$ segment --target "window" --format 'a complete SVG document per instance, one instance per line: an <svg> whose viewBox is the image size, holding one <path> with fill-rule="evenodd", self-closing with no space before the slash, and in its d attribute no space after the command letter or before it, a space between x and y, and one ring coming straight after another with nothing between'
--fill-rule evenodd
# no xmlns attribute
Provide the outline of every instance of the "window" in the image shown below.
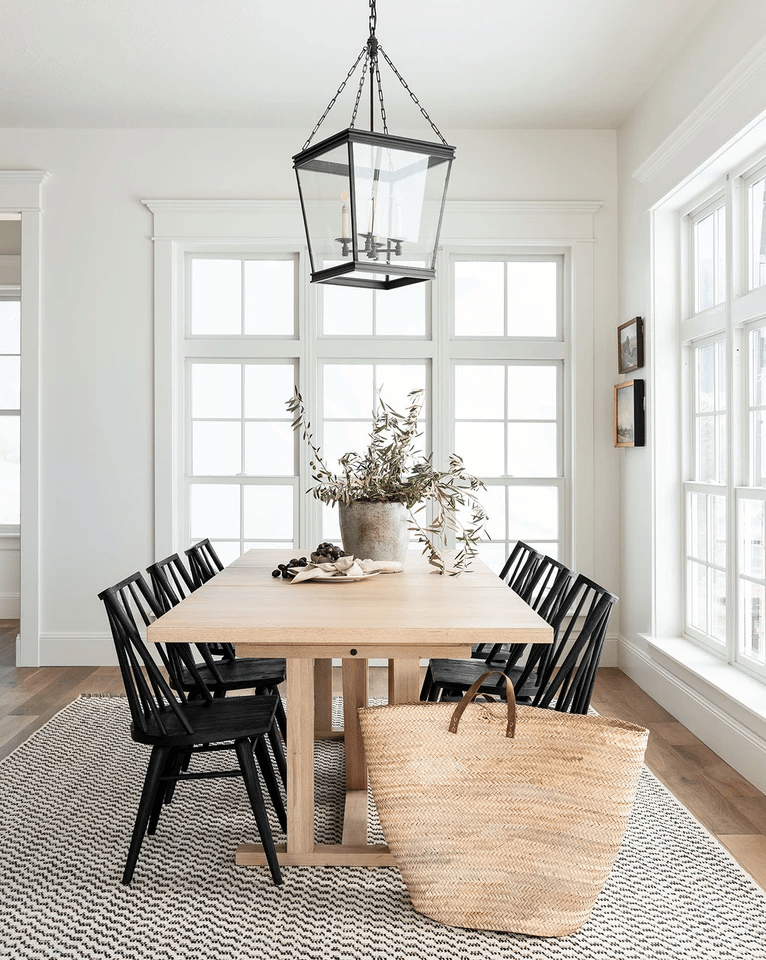
<svg viewBox="0 0 766 960"><path fill-rule="evenodd" d="M557 557L561 537L560 520L563 480L561 401L562 365L543 362L472 362L461 360L454 363L454 449L486 483L485 506L490 517L488 528L491 539L480 551L494 568L499 568L517 539L522 539L543 553Z"/></svg>
<svg viewBox="0 0 766 960"><path fill-rule="evenodd" d="M748 286L750 290L766 285L766 171L761 170L747 179L748 270Z"/></svg>
<svg viewBox="0 0 766 960"><path fill-rule="evenodd" d="M251 547L277 545L292 547L297 527L297 474L296 439L284 401L292 395L297 376L294 343L296 327L296 258L276 258L190 256L187 260L188 287L187 320L183 349L186 366L185 397L185 501L186 541L209 537L226 564ZM283 344L289 355L264 357L263 342Z"/></svg>
<svg viewBox="0 0 766 960"><path fill-rule="evenodd" d="M766 448L766 300L763 289L766 279L762 259L765 172L763 166L729 174L723 191L686 214L688 296L682 329L685 396L684 416L686 437L684 495L685 633L745 671L766 678ZM742 223L742 243L728 224Z"/></svg>
<svg viewBox="0 0 766 960"><path fill-rule="evenodd" d="M725 270L726 250L725 207L720 197L692 217L693 248L694 312L700 313L722 303L725 298Z"/></svg>
<svg viewBox="0 0 766 960"><path fill-rule="evenodd" d="M490 516L489 537L481 546L482 557L498 572L516 538L524 538L551 555L563 554L567 511L564 404L565 375L564 258L562 253L454 254L444 263L442 292L452 323L434 318L436 296L429 283L383 292L328 286L310 287L305 302L298 289L303 265L299 251L214 254L203 250L186 256L186 318L182 350L184 365L184 503L181 527L185 541L209 536L226 562L252 546L297 546L339 538L338 511L303 494L311 486L309 465L285 405L298 384L311 410L312 427L328 466L336 468L343 453L366 446L377 397L401 411L411 390L423 389L422 448L438 461L454 450L487 485L484 504Z"/></svg>
<svg viewBox="0 0 766 960"><path fill-rule="evenodd" d="M20 301L16 293L13 299L0 299L0 527L9 533L18 533L20 521Z"/></svg>

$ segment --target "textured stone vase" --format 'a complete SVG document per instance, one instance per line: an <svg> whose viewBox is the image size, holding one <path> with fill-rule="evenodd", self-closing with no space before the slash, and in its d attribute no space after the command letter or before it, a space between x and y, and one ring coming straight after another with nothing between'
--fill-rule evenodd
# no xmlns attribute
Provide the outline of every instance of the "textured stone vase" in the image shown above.
<svg viewBox="0 0 766 960"><path fill-rule="evenodd" d="M353 501L349 504L339 503L340 528L344 552L352 554L358 559L386 560L404 562L409 544L409 516L406 506L401 503Z"/></svg>

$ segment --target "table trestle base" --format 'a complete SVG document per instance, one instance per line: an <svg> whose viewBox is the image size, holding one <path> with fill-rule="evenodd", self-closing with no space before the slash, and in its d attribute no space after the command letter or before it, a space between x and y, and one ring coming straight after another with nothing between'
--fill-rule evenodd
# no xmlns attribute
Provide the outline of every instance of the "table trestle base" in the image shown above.
<svg viewBox="0 0 766 960"><path fill-rule="evenodd" d="M300 853L288 853L285 844L277 844L276 849L280 866L336 866L359 867L387 867L396 866L395 861L386 844L372 845L316 844L311 851ZM261 844L242 843L238 846L235 861L239 866L261 866L267 863Z"/></svg>

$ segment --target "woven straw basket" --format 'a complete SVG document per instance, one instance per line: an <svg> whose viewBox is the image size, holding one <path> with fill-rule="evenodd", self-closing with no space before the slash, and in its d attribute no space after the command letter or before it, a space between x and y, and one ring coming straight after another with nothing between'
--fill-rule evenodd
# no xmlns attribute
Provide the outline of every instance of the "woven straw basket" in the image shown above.
<svg viewBox="0 0 766 960"><path fill-rule="evenodd" d="M586 921L614 863L631 812L648 736L644 728L606 717L574 715L516 705L508 682L508 703L471 703L487 673L467 692L461 703L416 703L358 709L372 790L387 844L396 860L415 910L437 921L454 926L562 937L577 930Z"/></svg>

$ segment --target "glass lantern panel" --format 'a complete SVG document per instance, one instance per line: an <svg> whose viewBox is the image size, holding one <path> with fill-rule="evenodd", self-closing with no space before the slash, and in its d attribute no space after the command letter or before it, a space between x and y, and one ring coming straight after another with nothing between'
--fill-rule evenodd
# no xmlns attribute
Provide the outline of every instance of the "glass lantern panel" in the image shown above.
<svg viewBox="0 0 766 960"><path fill-rule="evenodd" d="M326 261L336 261L343 256L343 239L349 240L346 255L350 261L353 255L350 247L351 217L350 185L347 144L343 144L315 157L296 164L296 168L307 226L312 268L314 272L324 269Z"/></svg>
<svg viewBox="0 0 766 960"><path fill-rule="evenodd" d="M356 221L359 258L377 259L383 263L396 264L400 259L422 261L428 269L433 269L440 213L450 162L422 152L374 144L352 143L356 211Z"/></svg>

